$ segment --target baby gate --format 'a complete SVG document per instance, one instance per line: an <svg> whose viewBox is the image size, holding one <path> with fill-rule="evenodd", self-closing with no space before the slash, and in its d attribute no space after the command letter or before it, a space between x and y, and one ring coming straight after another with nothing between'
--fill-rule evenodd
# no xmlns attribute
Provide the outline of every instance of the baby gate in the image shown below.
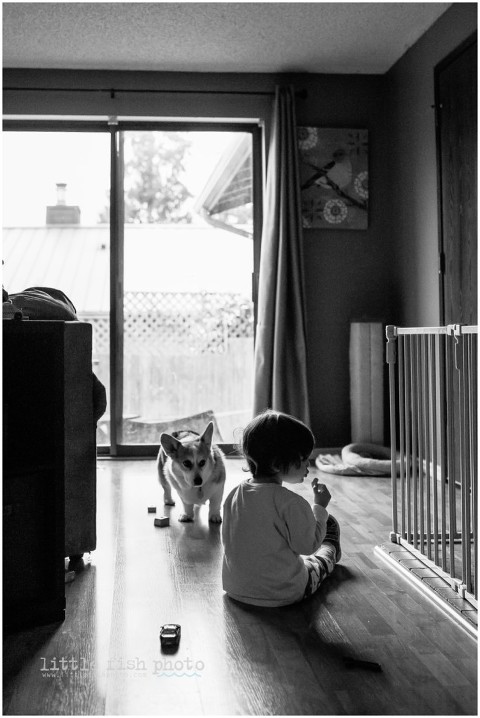
<svg viewBox="0 0 480 718"><path fill-rule="evenodd" d="M457 325L429 328L402 328L390 325L386 328L389 375L391 446L397 448L396 462L392 460L392 541L417 551L444 575L462 598L476 605L478 595L477 576L477 345L478 327Z"/></svg>

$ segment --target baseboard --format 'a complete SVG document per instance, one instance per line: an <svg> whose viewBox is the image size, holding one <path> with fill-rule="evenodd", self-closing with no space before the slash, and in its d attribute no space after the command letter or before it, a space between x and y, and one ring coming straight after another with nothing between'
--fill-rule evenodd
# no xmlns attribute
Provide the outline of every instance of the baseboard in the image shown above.
<svg viewBox="0 0 480 718"><path fill-rule="evenodd" d="M426 598L449 617L455 621L471 638L478 640L477 609L465 600L463 608L458 608L451 603L443 596L410 568L404 565L394 554L399 554L401 548L403 560L408 560L409 552L395 544L375 546L374 553L378 557L416 588ZM445 577L445 584L442 590L447 591L452 587ZM418 556L411 554L412 558L418 560ZM466 611L465 604L469 604ZM438 574L434 577L439 580ZM455 600L460 601L460 598Z"/></svg>

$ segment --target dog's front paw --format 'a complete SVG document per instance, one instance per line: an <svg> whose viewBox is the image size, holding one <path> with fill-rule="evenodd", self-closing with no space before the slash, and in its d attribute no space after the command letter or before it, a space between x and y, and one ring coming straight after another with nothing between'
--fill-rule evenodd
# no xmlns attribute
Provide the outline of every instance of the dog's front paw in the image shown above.
<svg viewBox="0 0 480 718"><path fill-rule="evenodd" d="M215 513L209 516L209 522L211 523L218 524L222 522L222 518L220 514L221 513Z"/></svg>
<svg viewBox="0 0 480 718"><path fill-rule="evenodd" d="M185 514L181 514L178 519L181 522L193 522L194 520L193 516L192 516Z"/></svg>

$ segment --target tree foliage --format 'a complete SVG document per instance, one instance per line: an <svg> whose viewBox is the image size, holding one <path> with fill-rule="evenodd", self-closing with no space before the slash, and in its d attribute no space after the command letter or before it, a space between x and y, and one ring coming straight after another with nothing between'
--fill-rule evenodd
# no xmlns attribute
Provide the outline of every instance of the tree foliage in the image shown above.
<svg viewBox="0 0 480 718"><path fill-rule="evenodd" d="M190 223L192 219L185 202L192 196L182 180L185 172L184 160L191 143L183 132L164 132L140 131L126 133L125 140L124 197L125 205L125 213L124 218L126 223ZM108 221L108 209L100 216L100 221Z"/></svg>

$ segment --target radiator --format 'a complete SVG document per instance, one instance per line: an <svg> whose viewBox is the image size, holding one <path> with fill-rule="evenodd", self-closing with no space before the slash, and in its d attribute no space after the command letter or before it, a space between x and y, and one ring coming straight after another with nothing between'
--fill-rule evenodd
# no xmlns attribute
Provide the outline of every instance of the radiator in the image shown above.
<svg viewBox="0 0 480 718"><path fill-rule="evenodd" d="M381 323L355 322L350 325L350 396L351 418L351 442L363 442L384 445L384 384L383 380L384 364L384 342L383 327Z"/></svg>
<svg viewBox="0 0 480 718"><path fill-rule="evenodd" d="M387 357L389 376L391 446L398 448L399 478L392 462L392 537L394 541L412 546L448 576L461 595L478 599L477 570L477 490L478 475L477 404L477 349L478 327L451 325L445 327L411 328L387 327Z"/></svg>

